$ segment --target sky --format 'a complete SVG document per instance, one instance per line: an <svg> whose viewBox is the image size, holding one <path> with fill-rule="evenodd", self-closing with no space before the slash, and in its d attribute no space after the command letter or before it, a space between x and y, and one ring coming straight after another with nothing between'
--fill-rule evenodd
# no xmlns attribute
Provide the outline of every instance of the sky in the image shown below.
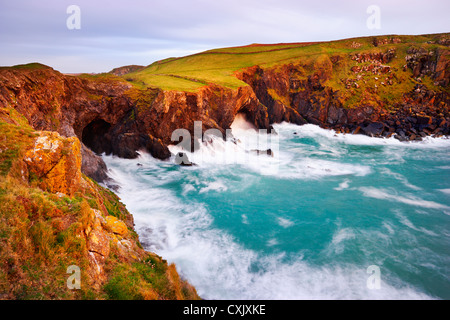
<svg viewBox="0 0 450 320"><path fill-rule="evenodd" d="M401 34L421 34L450 32L450 0L362 0L358 1L332 0L142 0L115 1L95 0L0 0L0 66L39 62L65 73L106 72L116 67L133 64L148 65L155 61L171 57L180 57L210 49L261 43L328 41L363 36ZM72 4L78 7L79 11L67 10Z"/></svg>

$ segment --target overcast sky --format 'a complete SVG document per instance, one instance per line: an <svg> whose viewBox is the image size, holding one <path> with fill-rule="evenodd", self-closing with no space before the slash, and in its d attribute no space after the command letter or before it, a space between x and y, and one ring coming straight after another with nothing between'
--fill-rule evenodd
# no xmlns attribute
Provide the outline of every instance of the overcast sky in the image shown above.
<svg viewBox="0 0 450 320"><path fill-rule="evenodd" d="M0 0L0 66L12 65L33 62L43 63L63 72L73 73L82 72L104 72L116 67L131 64L147 65L155 61L169 57L182 56L214 48L261 43L324 41L354 37L387 34L418 34L450 32L450 0L381 0L360 1L328 0L148 0L109 1L103 0L41 0L37 1L13 0ZM80 29L69 29L66 22L73 15L66 12L69 5L77 5L80 9ZM375 12L366 13L370 5L376 5L380 11L379 28L368 28L367 21Z"/></svg>

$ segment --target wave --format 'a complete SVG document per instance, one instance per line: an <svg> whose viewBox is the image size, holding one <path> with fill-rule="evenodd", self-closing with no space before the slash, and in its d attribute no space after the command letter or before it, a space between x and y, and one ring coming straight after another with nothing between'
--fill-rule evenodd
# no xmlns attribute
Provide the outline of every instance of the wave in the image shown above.
<svg viewBox="0 0 450 320"><path fill-rule="evenodd" d="M385 189L381 189L373 187L360 187L359 189L363 194L364 196L379 199L387 200L395 202L398 202L414 206L433 209L444 209L448 210L450 207L439 203L422 199L411 195L405 196L398 195L396 191L391 189L389 190Z"/></svg>
<svg viewBox="0 0 450 320"><path fill-rule="evenodd" d="M388 138L378 137L371 137L360 134L354 134L336 133L336 131L332 129L324 129L319 126L311 124L299 125L284 122L279 124L273 124L273 126L277 132L282 133L284 137L292 137L294 133L298 137L303 137L324 138L329 141L338 142L354 145L386 146L395 146L407 148L450 148L450 139L447 137L435 137L427 136L421 141L414 141L402 142L392 137Z"/></svg>
<svg viewBox="0 0 450 320"><path fill-rule="evenodd" d="M436 236L438 235L434 232L426 229L422 227L419 228L414 225L407 217L398 210L395 210L395 213L399 219L400 222L404 225L413 230L417 231L422 232L430 236Z"/></svg>
<svg viewBox="0 0 450 320"><path fill-rule="evenodd" d="M329 132L317 126L299 126L288 124L282 125L274 125L278 134L268 134L251 129L234 129L232 132L235 139L225 140L216 136L210 136L204 141L199 143L200 147L196 152L188 152L178 145L170 145L169 149L174 155L180 152L186 153L190 161L202 167L208 168L220 166L240 165L254 172L275 177L281 179L317 179L328 176L335 176L350 175L363 176L372 172L369 166L354 164L342 163L337 160L326 160L317 158L321 151L310 152L301 148L280 149L280 143L289 138L286 129L291 130L295 128L300 132L329 134ZM327 150L321 153L340 155L339 149L333 150L331 145L327 145ZM264 151L270 150L269 155Z"/></svg>
<svg viewBox="0 0 450 320"><path fill-rule="evenodd" d="M187 151L178 145L169 145L168 147L173 155L183 152L188 156L188 159L196 165L204 167L219 166L241 165L251 170L263 174L269 174L273 175L277 173L277 169L279 165L279 158L277 137L269 134L261 134L252 130L245 130L245 134L240 135L238 139L234 139L224 140L223 138L215 136L209 136L205 141L201 141L199 149L194 152Z"/></svg>
<svg viewBox="0 0 450 320"><path fill-rule="evenodd" d="M407 187L414 190L421 190L423 189L410 183L409 182L404 176L398 173L394 172L387 168L382 168L381 171L381 173L388 175L393 177Z"/></svg>

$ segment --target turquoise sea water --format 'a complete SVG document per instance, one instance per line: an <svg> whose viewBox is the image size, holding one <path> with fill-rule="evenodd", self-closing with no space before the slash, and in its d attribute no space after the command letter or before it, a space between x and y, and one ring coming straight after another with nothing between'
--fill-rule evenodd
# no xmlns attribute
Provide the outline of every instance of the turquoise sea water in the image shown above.
<svg viewBox="0 0 450 320"><path fill-rule="evenodd" d="M208 299L450 299L450 140L429 138L419 143L402 143L394 139L371 138L360 135L343 135L311 125L299 126L288 124L273 125L278 134L270 138L250 130L233 132L239 140L237 144L215 140L189 156L198 166L180 167L171 161L160 161L144 154L139 159L127 160L104 155L111 176L120 186L119 195L135 218L136 229L145 248L155 252L176 265L179 272L195 286L201 297ZM255 141L270 140L274 156L254 155ZM370 286L375 276L380 280L379 287ZM379 269L379 276L373 274L369 265Z"/></svg>

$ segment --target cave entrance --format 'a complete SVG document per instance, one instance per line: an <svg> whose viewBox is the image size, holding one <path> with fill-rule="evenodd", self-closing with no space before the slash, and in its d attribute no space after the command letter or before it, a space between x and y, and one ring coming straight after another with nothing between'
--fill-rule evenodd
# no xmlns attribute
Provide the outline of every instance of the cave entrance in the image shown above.
<svg viewBox="0 0 450 320"><path fill-rule="evenodd" d="M98 154L104 153L109 154L111 153L111 138L109 134L109 131L112 125L101 119L96 119L88 124L83 130L82 135L82 142L89 148L94 152Z"/></svg>

